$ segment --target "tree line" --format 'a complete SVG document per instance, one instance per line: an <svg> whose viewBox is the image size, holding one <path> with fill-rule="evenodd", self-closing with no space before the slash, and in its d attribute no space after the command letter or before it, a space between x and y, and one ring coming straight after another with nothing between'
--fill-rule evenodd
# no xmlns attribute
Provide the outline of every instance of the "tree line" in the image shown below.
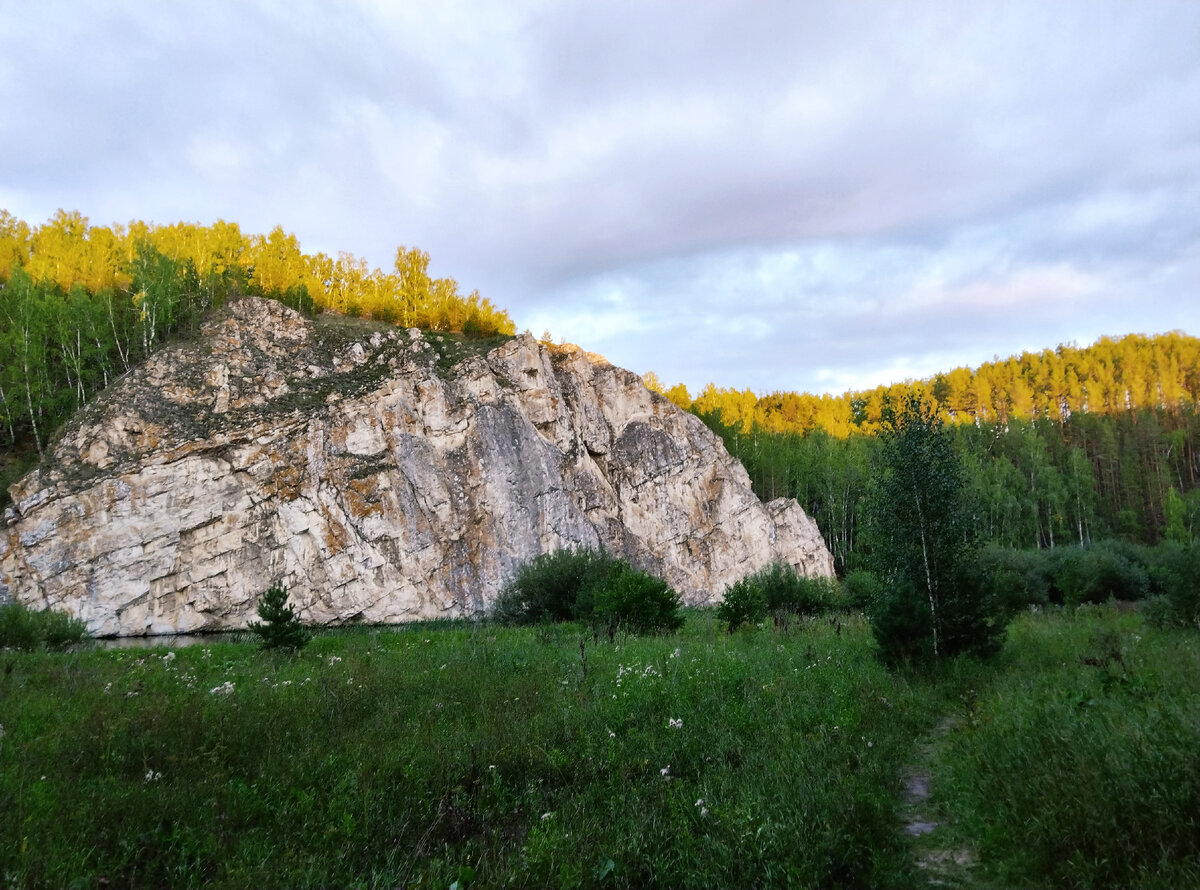
<svg viewBox="0 0 1200 890"><path fill-rule="evenodd" d="M1016 549L1044 549L1066 544L1086 545L1112 537L1150 546L1166 539L1186 543L1200 539L1200 416L1193 405L1169 410L1161 406L1114 414L1075 413L1065 421L1010 419L1007 423L947 424L945 429L962 464L964 485L982 541ZM727 423L719 410L698 415L722 437L729 451L745 465L755 490L762 498L795 497L816 521L842 575L856 569L862 556L867 520L863 508L882 456L878 435L835 436L821 429L807 433L777 432Z"/></svg>
<svg viewBox="0 0 1200 890"><path fill-rule="evenodd" d="M244 235L236 224L219 221L209 226L185 223L161 226L135 221L126 226L92 226L80 213L60 211L44 225L33 227L0 209L0 457L31 451L40 455L54 430L105 386L157 349L166 338L195 331L205 313L233 295L256 295L275 298L304 313L330 311L416 327L485 336L516 333L510 317L474 292L464 296L453 279L431 277L428 254L415 248L398 247L392 273L368 269L366 262L344 252L335 260L321 253L303 254L296 237L277 227L267 235ZM0 475L13 475L8 466L0 466Z"/></svg>
<svg viewBox="0 0 1200 890"><path fill-rule="evenodd" d="M1101 339L1089 347L1061 346L930 377L836 396L786 392L762 396L708 384L695 399L681 383L667 389L653 373L646 376L647 385L704 420L748 470L756 492L763 498L794 497L815 518L842 574L853 570L865 551L864 502L880 465L880 437L896 407L917 398L944 424L963 465L965 482L982 540L1006 547L1044 549L1110 538L1151 545L1167 539L1186 543L1200 537L1200 339L1174 332L1151 337L1139 335Z"/></svg>
<svg viewBox="0 0 1200 890"><path fill-rule="evenodd" d="M748 432L753 426L771 432L805 433L819 429L839 438L881 430L886 405L900 404L913 392L933 401L947 425L972 424L1006 425L1013 420L1049 420L1063 424L1076 414L1114 414L1157 408L1174 410L1200 402L1200 339L1177 331L1155 336L1135 334L1117 338L1102 338L1087 348L1068 345L982 364L977 370L963 367L925 379L830 396L778 391L764 396L709 384L694 398L681 383L667 389L653 374L646 375L647 384L685 408L707 415L719 411L724 421Z"/></svg>

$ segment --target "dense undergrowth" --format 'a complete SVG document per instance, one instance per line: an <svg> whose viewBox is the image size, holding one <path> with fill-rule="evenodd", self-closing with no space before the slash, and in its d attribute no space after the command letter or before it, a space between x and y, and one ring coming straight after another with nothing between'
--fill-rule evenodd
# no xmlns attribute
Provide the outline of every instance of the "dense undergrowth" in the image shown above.
<svg viewBox="0 0 1200 890"><path fill-rule="evenodd" d="M261 651L251 642L168 649L5 654L0 684L0 877L6 887L153 886L525 887L917 887L925 880L898 825L903 774L919 741L948 715L956 726L939 746L934 775L935 798L951 832L978 854L978 872L1004 886L1195 886L1200 880L1200 642L1195 632L1155 630L1135 615L1089 606L1019 617L996 663L952 660L921 673L886 671L875 656L868 626L857 617L802 619L781 632L764 625L731 633L708 612L694 612L673 637L598 639L579 623L509 629L486 623L319 636L295 657Z"/></svg>

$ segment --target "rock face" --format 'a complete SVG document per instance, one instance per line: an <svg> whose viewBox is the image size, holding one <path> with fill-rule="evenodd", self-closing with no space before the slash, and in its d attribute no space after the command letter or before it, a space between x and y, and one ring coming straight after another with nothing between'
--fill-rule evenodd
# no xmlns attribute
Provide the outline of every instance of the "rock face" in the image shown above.
<svg viewBox="0 0 1200 890"><path fill-rule="evenodd" d="M744 470L700 421L644 387L637 376L572 347L547 347L526 335L474 356L454 339L337 318L308 321L275 301L247 299L232 303L191 342L168 347L125 376L71 422L49 461L10 489L14 501L0 530L0 598L69 611L98 634L141 635L243 627L254 616L258 596L273 583L286 584L302 618L311 623L384 622L469 614L485 609L521 562L558 547L601 546L666 579L690 604L718 599L727 584L772 561L788 562L807 575L832 575L832 561L815 525L794 500L758 501Z"/></svg>

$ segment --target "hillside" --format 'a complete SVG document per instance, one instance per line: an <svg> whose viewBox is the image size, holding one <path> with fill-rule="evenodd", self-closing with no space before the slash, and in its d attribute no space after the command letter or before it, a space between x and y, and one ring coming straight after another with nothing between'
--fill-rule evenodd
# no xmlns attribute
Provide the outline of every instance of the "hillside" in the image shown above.
<svg viewBox="0 0 1200 890"><path fill-rule="evenodd" d="M0 450L43 453L48 439L69 416L172 337L195 335L206 313L235 295L269 296L305 314L327 311L351 317L364 316L406 327L459 332L474 338L516 333L510 317L476 292L464 296L453 279L429 276L429 254L415 248L398 247L393 272L369 269L364 261L344 252L335 260L321 253L303 254L296 237L277 227L266 236L245 234L233 223L157 225L136 220L124 226L93 226L80 213L59 211L48 223L34 228L0 209ZM11 479L25 464L7 472Z"/></svg>

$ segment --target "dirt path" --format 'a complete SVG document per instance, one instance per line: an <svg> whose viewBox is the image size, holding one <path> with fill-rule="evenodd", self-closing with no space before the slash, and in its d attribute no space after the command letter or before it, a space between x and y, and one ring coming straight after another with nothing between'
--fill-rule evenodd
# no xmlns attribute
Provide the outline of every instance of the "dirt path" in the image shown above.
<svg viewBox="0 0 1200 890"><path fill-rule="evenodd" d="M949 845L940 837L942 824L933 818L929 801L931 789L931 767L937 742L953 729L958 721L956 717L945 717L938 725L929 739L920 745L915 763L906 771L902 817L902 831L910 838L918 866L928 877L930 885L957 888L975 887L971 872L975 862L971 851L956 845Z"/></svg>

